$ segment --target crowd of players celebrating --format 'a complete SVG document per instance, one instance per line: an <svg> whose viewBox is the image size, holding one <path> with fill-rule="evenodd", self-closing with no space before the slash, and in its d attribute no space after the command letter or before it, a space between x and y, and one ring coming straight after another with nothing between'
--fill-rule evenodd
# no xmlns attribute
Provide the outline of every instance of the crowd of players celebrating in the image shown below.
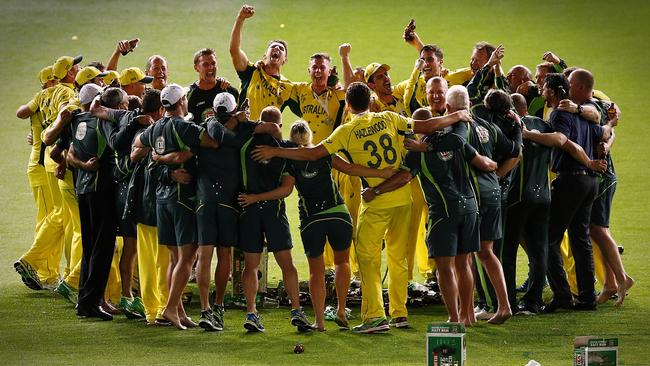
<svg viewBox="0 0 650 366"><path fill-rule="evenodd" d="M110 320L118 313L179 329L224 330L224 298L231 271L233 247L245 253L241 280L247 308L244 326L249 332L265 331L257 310L258 272L264 247L276 257L291 306L291 324L301 330L325 330L325 272L334 269L337 306L333 318L338 326L361 334L408 327L407 292L416 269L439 288L451 322L501 324L515 314L549 313L559 309L590 310L614 297L619 306L634 281L625 272L617 246L608 228L616 177L610 151L621 110L602 92L594 89L594 77L586 69L571 67L551 52L545 53L533 76L527 66L515 65L506 74L501 67L506 48L479 41L472 50L470 67L452 71L443 66L443 51L438 45L422 43L411 20L402 37L419 53L409 78L393 86L387 64L376 62L364 67L352 67L350 43L339 46L343 81L327 53L315 53L308 61L309 82L291 82L280 74L289 53L286 41L271 40L262 59L253 63L239 46L245 21L254 15L254 8L245 4L237 14L230 41L230 57L242 84L239 90L217 75L217 54L208 47L195 52L193 63L199 79L187 88L168 82L167 62L160 54L149 57L144 72L134 66L116 72L119 59L136 48L138 40L120 41L106 66L95 61L80 69L81 57L62 56L38 74L43 89L17 111L18 118L31 120L29 178L37 209L34 244L13 266L28 287L37 291L47 287L76 303L76 315ZM309 289L316 322L312 323L300 307L298 274L292 259L292 242L284 200L295 187L299 194L300 234L309 265ZM202 311L197 324L186 314L181 298L194 266ZM350 328L345 299L352 279L361 283L361 324ZM518 246L525 248L529 263L527 282L518 289L515 282ZM287 106L300 119L291 125L289 139L282 138L282 110ZM388 267L388 316L382 299L382 250ZM596 295L594 261L602 271L603 290ZM119 301L111 301L106 289L120 283ZM136 259L140 293L135 298L132 291ZM544 304L542 294L547 282L553 293L552 301ZM215 250L218 263L213 273L211 265ZM116 236L120 238L121 251L116 251ZM65 253L65 270L58 268ZM214 277L215 293L208 291Z"/></svg>

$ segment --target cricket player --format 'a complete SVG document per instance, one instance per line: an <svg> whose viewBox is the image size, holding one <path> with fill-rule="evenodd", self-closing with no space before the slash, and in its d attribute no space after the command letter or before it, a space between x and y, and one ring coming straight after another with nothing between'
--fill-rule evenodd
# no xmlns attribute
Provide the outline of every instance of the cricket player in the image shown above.
<svg viewBox="0 0 650 366"><path fill-rule="evenodd" d="M281 75L281 69L288 59L287 43L282 40L274 40L270 42L262 60L254 64L250 63L248 57L240 47L242 30L245 20L252 17L255 11L254 7L247 5L243 5L239 12L233 27L230 40L230 52L234 67L242 83L239 98L239 104L249 98L251 118L255 120L259 119L262 110L268 106L275 106L281 109L292 93L292 83Z"/></svg>

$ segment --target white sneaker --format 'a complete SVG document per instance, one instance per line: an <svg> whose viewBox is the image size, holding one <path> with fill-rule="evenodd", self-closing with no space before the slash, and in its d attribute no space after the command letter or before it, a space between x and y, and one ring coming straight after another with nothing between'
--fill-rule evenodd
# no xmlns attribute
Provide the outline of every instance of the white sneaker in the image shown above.
<svg viewBox="0 0 650 366"><path fill-rule="evenodd" d="M492 318L495 314L491 312L489 312L483 309L482 309L477 313L475 313L475 316L477 320L488 320Z"/></svg>

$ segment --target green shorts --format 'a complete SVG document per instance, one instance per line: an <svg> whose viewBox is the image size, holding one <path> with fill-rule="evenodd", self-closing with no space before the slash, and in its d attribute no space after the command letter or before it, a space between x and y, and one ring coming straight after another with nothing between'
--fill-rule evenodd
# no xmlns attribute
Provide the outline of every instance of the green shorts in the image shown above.
<svg viewBox="0 0 650 366"><path fill-rule="evenodd" d="M497 205L483 205L479 207L479 223L480 227L479 234L481 241L494 241L502 238L502 230L501 207Z"/></svg>
<svg viewBox="0 0 650 366"><path fill-rule="evenodd" d="M306 256L310 258L316 258L323 254L326 242L329 242L334 251L342 251L349 248L352 240L353 227L350 215L344 205L341 205L320 213L312 215L302 220L300 228L303 245Z"/></svg>
<svg viewBox="0 0 650 366"><path fill-rule="evenodd" d="M158 240L161 245L174 246L179 246L189 244L196 244L197 240L196 229L196 217L194 209L178 202L157 202L157 220Z"/></svg>
<svg viewBox="0 0 650 366"><path fill-rule="evenodd" d="M426 241L428 249L429 258L442 257L452 257L461 254L476 252L480 251L478 213L473 213L448 217L435 216L430 210Z"/></svg>
<svg viewBox="0 0 650 366"><path fill-rule="evenodd" d="M238 242L238 225L239 213L238 209L226 204L214 202L199 202L196 214L198 242L199 245L212 245L228 247L236 247Z"/></svg>
<svg viewBox="0 0 650 366"><path fill-rule="evenodd" d="M609 227L610 215L617 182L610 180L603 180L599 182L598 193L593 203L590 224L605 227Z"/></svg>
<svg viewBox="0 0 650 366"><path fill-rule="evenodd" d="M239 247L243 252L250 253L262 253L265 240L269 252L276 252L293 248L290 231L289 224L286 214L284 201L277 200L275 201L266 201L244 208L239 218Z"/></svg>

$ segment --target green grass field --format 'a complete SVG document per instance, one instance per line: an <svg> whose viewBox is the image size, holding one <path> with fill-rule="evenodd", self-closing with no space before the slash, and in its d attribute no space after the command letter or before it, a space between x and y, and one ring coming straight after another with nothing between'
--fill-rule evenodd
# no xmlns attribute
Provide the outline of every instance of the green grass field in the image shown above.
<svg viewBox="0 0 650 366"><path fill-rule="evenodd" d="M37 71L61 55L83 54L86 61L107 60L119 39L139 37L142 42L135 52L120 60L120 67L143 66L148 56L156 52L168 57L170 81L187 86L197 77L192 67L192 53L203 46L215 48L220 59L220 74L239 86L228 52L229 33L240 3L229 1L66 1L3 0L0 22L0 79L2 83L0 103L1 137L6 152L0 177L0 193L4 203L0 218L0 364L221 364L232 365L267 364L424 364L426 323L447 320L443 306L412 309L410 330L372 336L359 336L337 330L333 323L325 333L301 335L288 325L288 310L263 309L267 334L246 335L240 325L245 313L235 310L226 312L226 330L220 334L155 328L121 318L107 323L77 320L71 305L52 293L31 291L24 287L10 265L31 245L35 211L25 172L29 149L25 142L28 124L15 118L14 111L38 90ZM243 46L251 61L261 56L269 39L282 38L289 43L289 61L283 72L290 80L305 81L308 56L317 51L328 51L338 61L338 44L351 42L353 65L364 65L375 60L390 64L394 83L407 78L417 54L401 40L401 31L410 18L418 20L418 32L425 42L437 42L445 51L445 65L452 69L467 66L472 45L482 39L506 45L505 67L520 63L531 67L540 62L543 51L553 50L570 64L585 67L594 72L597 88L604 91L619 104L623 112L614 152L619 181L612 220L612 232L626 250L623 258L627 271L638 281L621 309L605 304L597 312L561 314L528 318L517 317L498 327L482 323L468 331L468 360L470 365L523 365L531 358L545 365L571 365L573 338L578 335L596 335L620 337L620 365L650 365L650 329L647 314L650 309L650 288L647 279L650 238L648 185L650 166L647 161L650 130L645 126L647 103L650 97L644 75L650 55L648 44L650 6L644 1L612 3L605 1L559 2L485 1L472 4L464 1L359 2L334 0L317 2L277 0L256 3L256 16L245 24ZM288 202L296 247L294 254L302 281L307 279L307 266L298 237L295 195ZM307 351L301 355L292 354L293 344L303 342ZM272 265L271 282L278 281L278 270ZM295 118L287 112L284 126ZM198 316L196 304L190 310L191 315ZM525 268L525 258L520 258L520 268Z"/></svg>

